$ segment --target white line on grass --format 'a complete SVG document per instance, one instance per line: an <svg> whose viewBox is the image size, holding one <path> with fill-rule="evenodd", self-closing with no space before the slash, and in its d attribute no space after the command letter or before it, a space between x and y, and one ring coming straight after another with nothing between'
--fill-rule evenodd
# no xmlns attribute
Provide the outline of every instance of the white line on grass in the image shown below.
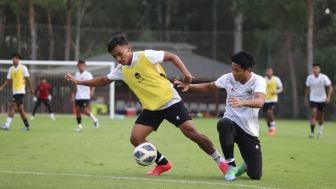
<svg viewBox="0 0 336 189"><path fill-rule="evenodd" d="M123 180L132 180L141 181L162 182L173 183L192 184L213 185L223 186L227 186L239 188L246 188L267 189L278 189L278 188L256 185L249 185L230 183L225 182L205 181L185 180L162 179L152 178L131 177L123 176L113 176L99 175L79 174L58 173L39 172L25 171L7 171L5 170L1 171L0 169L0 174L25 174L30 175L61 176L81 177L102 178L108 179Z"/></svg>

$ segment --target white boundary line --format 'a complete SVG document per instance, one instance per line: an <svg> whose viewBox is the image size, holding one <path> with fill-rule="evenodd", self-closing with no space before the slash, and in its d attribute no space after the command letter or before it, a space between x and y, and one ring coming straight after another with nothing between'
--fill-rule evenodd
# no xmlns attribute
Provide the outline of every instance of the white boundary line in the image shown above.
<svg viewBox="0 0 336 189"><path fill-rule="evenodd" d="M56 173L44 172L22 171L12 171L0 170L0 174L21 174L43 176L60 176L81 177L102 178L108 179L121 180L129 180L144 181L159 182L174 183L189 184L193 184L198 185L196 184L207 185L228 186L238 188L245 188L266 189L278 189L278 188L256 185L250 185L240 184L228 183L223 181L223 182L210 181L206 181L184 180L163 179L149 178L134 177L120 176L110 176L98 175L82 174L78 174Z"/></svg>

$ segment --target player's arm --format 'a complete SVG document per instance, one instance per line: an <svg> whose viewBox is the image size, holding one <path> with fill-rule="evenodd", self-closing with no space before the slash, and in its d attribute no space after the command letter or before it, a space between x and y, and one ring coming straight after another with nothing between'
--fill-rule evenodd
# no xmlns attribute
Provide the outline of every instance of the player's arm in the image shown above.
<svg viewBox="0 0 336 189"><path fill-rule="evenodd" d="M95 87L90 87L90 97L93 97L95 92Z"/></svg>
<svg viewBox="0 0 336 189"><path fill-rule="evenodd" d="M205 92L216 91L218 89L214 82L203 83L195 84L187 84L176 79L174 80L174 84L176 84L178 88L181 88L183 92L189 91L196 92Z"/></svg>
<svg viewBox="0 0 336 189"><path fill-rule="evenodd" d="M164 52L164 56L163 60L165 61L169 61L171 62L180 70L184 77L184 83L190 84L191 83L193 78L191 74L185 66L181 59L175 54L170 52Z"/></svg>
<svg viewBox="0 0 336 189"><path fill-rule="evenodd" d="M327 86L327 96L326 103L329 103L330 102L333 91L333 88L331 84Z"/></svg>
<svg viewBox="0 0 336 189"><path fill-rule="evenodd" d="M304 95L304 103L307 108L308 106L308 97L310 90L311 89L307 86L305 86Z"/></svg>
<svg viewBox="0 0 336 189"><path fill-rule="evenodd" d="M26 82L27 82L30 92L33 93L34 92L31 80L29 76L27 77L25 77Z"/></svg>
<svg viewBox="0 0 336 189"><path fill-rule="evenodd" d="M235 97L229 97L228 100L228 104L234 107L241 107L243 106L253 108L261 108L263 106L265 98L265 94L264 93L256 92L254 98L255 99L247 100L241 100Z"/></svg>
<svg viewBox="0 0 336 189"><path fill-rule="evenodd" d="M97 77L94 78L89 80L76 80L75 77L70 74L66 74L68 75L65 75L65 79L72 82L73 83L77 85L83 85L91 87L101 87L109 84L113 82L115 80L110 80L107 76Z"/></svg>
<svg viewBox="0 0 336 189"><path fill-rule="evenodd" d="M278 94L282 92L283 92L283 85L280 79L278 77L277 82L277 88L276 93Z"/></svg>
<svg viewBox="0 0 336 189"><path fill-rule="evenodd" d="M6 79L0 87L0 91L1 91L8 85L9 81L9 79Z"/></svg>

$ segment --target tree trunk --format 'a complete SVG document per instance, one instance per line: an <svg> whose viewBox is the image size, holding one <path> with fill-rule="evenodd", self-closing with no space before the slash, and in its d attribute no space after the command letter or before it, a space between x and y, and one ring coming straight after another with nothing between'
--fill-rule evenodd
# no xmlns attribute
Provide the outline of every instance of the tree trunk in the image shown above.
<svg viewBox="0 0 336 189"><path fill-rule="evenodd" d="M29 0L29 23L30 27L31 43L31 58L32 60L36 60L37 58L37 31L35 20L34 2L34 0Z"/></svg>
<svg viewBox="0 0 336 189"><path fill-rule="evenodd" d="M50 10L50 8L48 8L47 10L47 14L48 30L48 40L49 44L47 45L49 45L48 52L48 58L49 60L53 60L54 58L54 45L55 43L54 34L52 22L52 14Z"/></svg>
<svg viewBox="0 0 336 189"><path fill-rule="evenodd" d="M21 11L20 10L16 13L17 29L17 51L20 55L22 53L21 38L21 24L20 13Z"/></svg>
<svg viewBox="0 0 336 189"><path fill-rule="evenodd" d="M171 27L170 29L171 24L171 20L172 6L172 2L173 4L172 0L167 0L166 2L166 6L165 21L165 41L169 42L170 40L170 35Z"/></svg>
<svg viewBox="0 0 336 189"><path fill-rule="evenodd" d="M81 24L86 12L87 5L85 1L80 1L82 2L78 5L76 13L76 31L75 48L75 58L77 61L80 57L80 47L81 29Z"/></svg>
<svg viewBox="0 0 336 189"><path fill-rule="evenodd" d="M242 32L243 26L243 13L241 12L239 12L235 15L234 20L234 30L233 35L234 45L233 50L234 48L234 53L238 52L242 50L243 40Z"/></svg>
<svg viewBox="0 0 336 189"><path fill-rule="evenodd" d="M307 6L308 18L307 39L307 69L308 73L311 73L314 59L314 46L313 42L314 38L314 4L313 0L307 0Z"/></svg>
<svg viewBox="0 0 336 189"><path fill-rule="evenodd" d="M213 13L213 22L212 20L213 24L212 39L212 57L215 61L217 58L217 0L214 0L213 3L212 11Z"/></svg>
<svg viewBox="0 0 336 189"><path fill-rule="evenodd" d="M292 104L293 118L297 118L298 116L299 111L298 110L298 98L297 81L294 63L293 57L292 38L292 34L289 32L285 32L285 40L286 54L286 58L288 63L290 80L292 88L292 96L293 102Z"/></svg>
<svg viewBox="0 0 336 189"><path fill-rule="evenodd" d="M0 42L2 42L4 37L5 26L6 20L6 14L5 16L4 11L2 7L0 9Z"/></svg>
<svg viewBox="0 0 336 189"><path fill-rule="evenodd" d="M65 37L64 59L67 60L71 59L70 58L71 42L72 41L71 36L71 1L69 0L67 0L66 11L65 29L66 36Z"/></svg>

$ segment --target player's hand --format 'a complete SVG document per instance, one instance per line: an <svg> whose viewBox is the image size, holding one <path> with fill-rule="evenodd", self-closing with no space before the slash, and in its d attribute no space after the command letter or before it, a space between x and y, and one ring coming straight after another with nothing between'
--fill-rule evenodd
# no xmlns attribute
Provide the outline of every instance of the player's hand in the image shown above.
<svg viewBox="0 0 336 189"><path fill-rule="evenodd" d="M176 85L177 85L178 88L181 88L182 92L184 92L188 91L190 87L189 84L187 84L178 80L179 79L174 79L173 83Z"/></svg>
<svg viewBox="0 0 336 189"><path fill-rule="evenodd" d="M0 91L3 91L3 87L0 87Z"/></svg>
<svg viewBox="0 0 336 189"><path fill-rule="evenodd" d="M239 107L244 106L244 101L239 99L235 97L229 97L228 100L228 104L233 107Z"/></svg>
<svg viewBox="0 0 336 189"><path fill-rule="evenodd" d="M37 101L37 97L35 95L33 98L34 103L35 102Z"/></svg>
<svg viewBox="0 0 336 189"><path fill-rule="evenodd" d="M78 82L73 75L69 74L67 74L63 77L68 81L70 81L76 84L78 83Z"/></svg>
<svg viewBox="0 0 336 189"><path fill-rule="evenodd" d="M183 82L186 84L191 84L193 79L195 78L189 73L185 75L184 78Z"/></svg>
<svg viewBox="0 0 336 189"><path fill-rule="evenodd" d="M49 93L48 98L48 100L51 101L52 99L52 97Z"/></svg>

